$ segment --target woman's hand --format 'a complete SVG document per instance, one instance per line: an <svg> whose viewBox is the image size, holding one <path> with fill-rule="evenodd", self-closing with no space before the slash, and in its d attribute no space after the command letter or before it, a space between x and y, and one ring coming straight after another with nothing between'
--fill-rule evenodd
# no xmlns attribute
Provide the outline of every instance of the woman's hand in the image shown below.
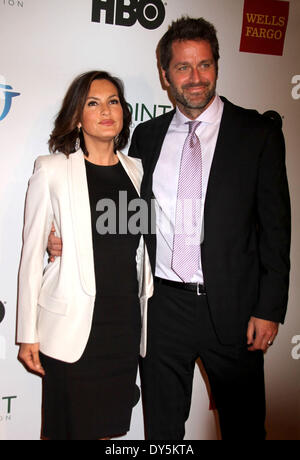
<svg viewBox="0 0 300 460"><path fill-rule="evenodd" d="M22 343L20 347L19 356L18 356L21 362L22 361L29 370L33 372L38 373L43 376L45 375L45 372L41 365L39 355L39 343L32 344Z"/></svg>

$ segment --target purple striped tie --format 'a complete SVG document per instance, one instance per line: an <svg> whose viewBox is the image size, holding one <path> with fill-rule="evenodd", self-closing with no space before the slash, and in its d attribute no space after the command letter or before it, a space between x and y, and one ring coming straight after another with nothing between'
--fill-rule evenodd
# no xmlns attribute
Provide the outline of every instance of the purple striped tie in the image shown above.
<svg viewBox="0 0 300 460"><path fill-rule="evenodd" d="M182 153L179 177L176 210L175 232L173 244L172 269L184 282L189 282L200 266L200 231L202 184L202 157L200 141L196 134L196 130L201 122L197 121L189 122L189 133L185 141Z"/></svg>

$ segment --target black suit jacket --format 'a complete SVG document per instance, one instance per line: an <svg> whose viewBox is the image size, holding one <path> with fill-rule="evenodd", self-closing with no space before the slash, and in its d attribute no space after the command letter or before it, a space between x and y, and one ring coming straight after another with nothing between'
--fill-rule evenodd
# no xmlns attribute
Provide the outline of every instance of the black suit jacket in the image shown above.
<svg viewBox="0 0 300 460"><path fill-rule="evenodd" d="M216 331L221 341L228 344L245 342L248 322L251 316L283 323L287 307L290 264L289 260L290 242L290 205L285 163L285 146L282 131L273 121L252 110L247 110L237 106L223 98L224 110L209 179L204 210L204 241L201 247L202 265L209 306ZM152 176L169 126L174 115L174 111L139 125L134 131L129 154L142 159L144 170L144 176L141 187L141 196L147 201L149 206L152 196ZM153 271L155 273L156 237L149 232L145 237Z"/></svg>

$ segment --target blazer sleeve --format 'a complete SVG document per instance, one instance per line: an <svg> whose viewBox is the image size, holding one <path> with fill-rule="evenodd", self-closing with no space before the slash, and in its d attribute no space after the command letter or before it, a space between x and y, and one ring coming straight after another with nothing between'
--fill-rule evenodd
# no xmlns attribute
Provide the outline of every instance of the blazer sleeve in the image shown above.
<svg viewBox="0 0 300 460"><path fill-rule="evenodd" d="M260 277L259 300L253 315L263 319L284 323L288 299L290 260L291 216L289 192L285 162L285 144L282 131L272 123L260 159L257 189L257 202L260 267Z"/></svg>
<svg viewBox="0 0 300 460"><path fill-rule="evenodd" d="M50 232L53 219L53 214L50 197L49 186L46 169L43 161L45 157L39 157L36 161L33 175L30 179L26 198L24 227L23 234L23 244L19 275L18 304L17 337L17 342L22 343L37 343L39 340L36 328L38 299L42 283L44 264L44 258L47 246L48 236Z"/></svg>

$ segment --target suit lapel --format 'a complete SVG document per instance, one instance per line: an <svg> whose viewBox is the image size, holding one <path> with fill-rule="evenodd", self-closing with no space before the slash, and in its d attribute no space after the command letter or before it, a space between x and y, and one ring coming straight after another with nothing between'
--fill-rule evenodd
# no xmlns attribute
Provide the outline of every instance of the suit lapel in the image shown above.
<svg viewBox="0 0 300 460"><path fill-rule="evenodd" d="M94 268L93 246L89 195L84 158L82 150L70 155L68 163L68 174L70 197L73 224L79 269L83 288L88 295L94 296L96 293L96 288Z"/></svg>
<svg viewBox="0 0 300 460"><path fill-rule="evenodd" d="M212 220L218 206L222 206L223 201L225 198L221 184L223 183L226 172L232 163L231 158L235 151L236 140L235 135L235 126L233 106L223 97L224 109L221 121L220 128L215 150L209 177L204 210L204 214L205 238L209 236L210 229L208 227ZM230 183L226 182L226 187L230 187Z"/></svg>

